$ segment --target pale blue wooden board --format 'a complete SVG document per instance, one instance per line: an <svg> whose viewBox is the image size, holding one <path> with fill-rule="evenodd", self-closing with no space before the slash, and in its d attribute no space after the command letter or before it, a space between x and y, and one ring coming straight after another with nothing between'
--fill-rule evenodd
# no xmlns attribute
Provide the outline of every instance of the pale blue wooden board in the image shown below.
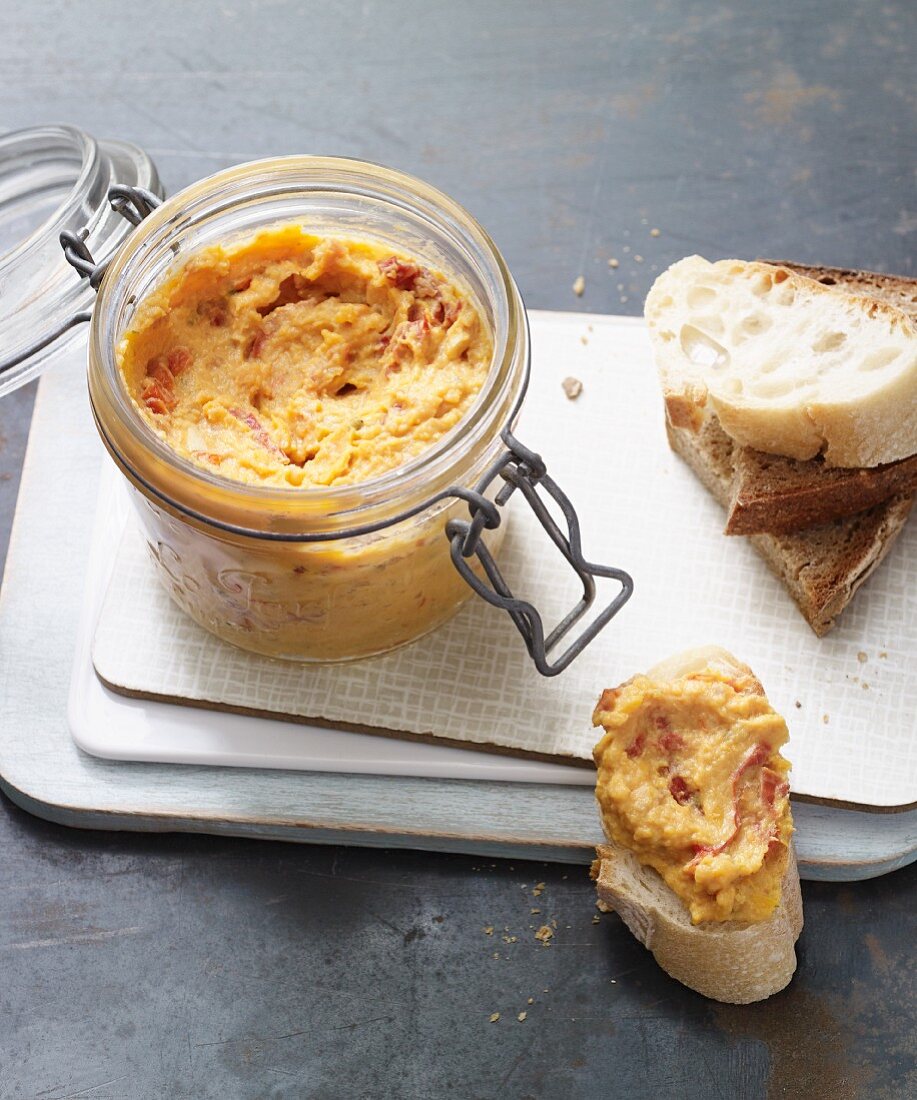
<svg viewBox="0 0 917 1100"><path fill-rule="evenodd" d="M99 760L80 752L71 741L66 718L66 702L100 463L107 460L95 435L86 399L81 349L67 356L40 384L0 604L0 786L18 804L41 817L74 827L148 831L187 831L310 842L410 848L585 863L600 836L591 790L571 787L136 764ZM895 869L917 858L917 811L878 814L797 803L798 849L803 877L841 881L872 877ZM66 454L67 477L51 476L54 462Z"/></svg>

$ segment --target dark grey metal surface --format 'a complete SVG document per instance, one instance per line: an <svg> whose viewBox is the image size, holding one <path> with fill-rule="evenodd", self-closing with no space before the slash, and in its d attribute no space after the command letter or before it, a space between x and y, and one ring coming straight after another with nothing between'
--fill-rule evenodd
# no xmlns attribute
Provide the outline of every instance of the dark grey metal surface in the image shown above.
<svg viewBox="0 0 917 1100"><path fill-rule="evenodd" d="M789 991L758 1007L718 1008L669 981L611 915L593 925L592 893L584 871L441 856L299 847L230 840L79 833L34 820L0 802L0 1098L318 1097L901 1097L915 1094L913 954L917 870L854 886L806 886L800 970ZM462 201L496 236L531 307L636 313L656 272L685 253L789 256L804 261L914 273L917 8L901 2L651 3L171 3L152 1L139 10L119 3L5 5L0 43L0 129L58 120L146 146L171 192L219 166L286 151L336 153L380 160L427 178ZM32 398L29 392L6 398L0 409L0 557L4 551ZM541 948L531 927L547 917L559 921L553 947ZM580 273L586 280L582 299L570 289Z"/></svg>

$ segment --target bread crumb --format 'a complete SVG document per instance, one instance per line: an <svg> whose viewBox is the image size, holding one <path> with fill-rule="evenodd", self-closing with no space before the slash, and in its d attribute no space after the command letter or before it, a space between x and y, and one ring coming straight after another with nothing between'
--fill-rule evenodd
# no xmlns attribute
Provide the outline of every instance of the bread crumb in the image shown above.
<svg viewBox="0 0 917 1100"><path fill-rule="evenodd" d="M581 381L571 376L569 376L562 381L562 387L566 396L570 400L574 400L582 393L583 385ZM542 882L541 886L543 890L544 885ZM539 890L534 896L538 896Z"/></svg>
<svg viewBox="0 0 917 1100"><path fill-rule="evenodd" d="M544 946L549 946L549 941L553 938L554 932L548 925L543 925L535 932L535 938L540 941L541 941Z"/></svg>
<svg viewBox="0 0 917 1100"><path fill-rule="evenodd" d="M489 1018L489 1022L494 1023L498 1022L500 1018L500 1012L493 1012Z"/></svg>
<svg viewBox="0 0 917 1100"><path fill-rule="evenodd" d="M656 238L660 237L660 230L654 227L650 231L650 236Z"/></svg>
<svg viewBox="0 0 917 1100"><path fill-rule="evenodd" d="M534 1002L534 997L529 997L527 1000L527 1004L532 1005Z"/></svg>
<svg viewBox="0 0 917 1100"><path fill-rule="evenodd" d="M582 296L585 289L585 280L583 275L576 276L577 277L572 285L572 289L575 295Z"/></svg>
<svg viewBox="0 0 917 1100"><path fill-rule="evenodd" d="M829 716L826 712L825 714L823 714L822 720L824 724L828 724L829 722Z"/></svg>
<svg viewBox="0 0 917 1100"><path fill-rule="evenodd" d="M550 989L546 988L542 991L546 994L550 991L548 990Z"/></svg>
<svg viewBox="0 0 917 1100"><path fill-rule="evenodd" d="M613 269L617 269L619 266L619 260L614 257L608 259L608 266Z"/></svg>
<svg viewBox="0 0 917 1100"><path fill-rule="evenodd" d="M628 300L628 296L624 295L623 294L620 298L620 302L625 304Z"/></svg>
<svg viewBox="0 0 917 1100"><path fill-rule="evenodd" d="M888 655L887 651L883 650L879 652L878 657L881 659L887 659Z"/></svg>
<svg viewBox="0 0 917 1100"><path fill-rule="evenodd" d="M857 654L857 658L858 662L862 663L866 663L868 660L868 654L864 651L860 650Z"/></svg>
<svg viewBox="0 0 917 1100"><path fill-rule="evenodd" d="M795 706L797 709L801 709L802 705L801 701L797 699L795 702Z"/></svg>
<svg viewBox="0 0 917 1100"><path fill-rule="evenodd" d="M580 339L582 344L585 345L583 346L588 345L588 339L586 335L581 335Z"/></svg>
<svg viewBox="0 0 917 1100"><path fill-rule="evenodd" d="M539 914L541 913L541 909L539 908L531 908L530 911L531 914Z"/></svg>
<svg viewBox="0 0 917 1100"><path fill-rule="evenodd" d="M592 917L592 923L595 924L599 924L600 922L600 918L597 914Z"/></svg>
<svg viewBox="0 0 917 1100"><path fill-rule="evenodd" d="M595 906L601 913L609 913L614 912L613 907L601 899L596 899Z"/></svg>
<svg viewBox="0 0 917 1100"><path fill-rule="evenodd" d="M591 334L594 330L593 326L592 324L588 324L587 327L587 331Z"/></svg>
<svg viewBox="0 0 917 1100"><path fill-rule="evenodd" d="M869 683L864 681L861 686L863 690L868 690L871 688L870 687Z"/></svg>
<svg viewBox="0 0 917 1100"><path fill-rule="evenodd" d="M504 935L503 938L503 942L509 944L516 943L518 938L514 935L510 936Z"/></svg>
<svg viewBox="0 0 917 1100"><path fill-rule="evenodd" d="M610 982L610 984L617 984L615 979L611 979Z"/></svg>
<svg viewBox="0 0 917 1100"><path fill-rule="evenodd" d="M638 263L642 263L643 261L643 256L639 254L634 254L634 261Z"/></svg>
<svg viewBox="0 0 917 1100"><path fill-rule="evenodd" d="M519 1022L523 1022L527 1019L527 1014L524 1010L518 1013L517 1018Z"/></svg>
<svg viewBox="0 0 917 1100"><path fill-rule="evenodd" d="M489 936L494 933L494 926L486 926L482 929L484 933Z"/></svg>
<svg viewBox="0 0 917 1100"><path fill-rule="evenodd" d="M544 891L545 887L545 882L540 882L536 883L533 889L533 896L538 897Z"/></svg>
<svg viewBox="0 0 917 1100"><path fill-rule="evenodd" d="M493 959L499 959L500 957L499 952L495 952L491 955Z"/></svg>

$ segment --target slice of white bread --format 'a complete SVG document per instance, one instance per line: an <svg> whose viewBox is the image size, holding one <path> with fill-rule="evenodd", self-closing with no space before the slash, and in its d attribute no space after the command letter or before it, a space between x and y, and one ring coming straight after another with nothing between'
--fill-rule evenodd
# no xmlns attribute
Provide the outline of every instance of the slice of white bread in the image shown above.
<svg viewBox="0 0 917 1100"><path fill-rule="evenodd" d="M892 497L868 510L821 525L783 534L762 533L746 536L775 574L782 580L812 629L819 637L827 634L859 588L879 565L906 523L913 501L913 493ZM691 468L702 483L724 508L729 508L733 493L735 444L719 425L715 417L709 417L698 432L673 426L669 421L666 426L670 446Z"/></svg>
<svg viewBox="0 0 917 1100"><path fill-rule="evenodd" d="M756 923L720 922L692 923L687 908L654 869L641 865L634 853L610 840L597 848L592 871L600 903L617 911L631 931L653 954L659 964L675 979L703 995L719 1001L741 1004L762 1000L787 986L796 968L795 944L803 927L802 903L797 865L792 844L782 882L780 903L768 919ZM666 683L709 666L750 674L750 670L727 651L713 646L694 649L662 662L647 673L648 678Z"/></svg>
<svg viewBox="0 0 917 1100"><path fill-rule="evenodd" d="M645 313L663 386L669 418L675 426L697 431L712 411L733 440L755 449L804 460L821 454L827 466L862 467L894 462L917 453L917 327L903 311L887 303L825 285L781 266L735 260L712 263L693 255L674 264L656 280L646 300Z"/></svg>
<svg viewBox="0 0 917 1100"><path fill-rule="evenodd" d="M686 908L652 868L642 866L633 853L614 845L598 846L592 872L600 902L617 911L633 935L651 951L659 965L676 980L710 999L735 1004L746 1004L765 999L788 986L796 967L795 943L804 925L798 871L792 845L780 904L769 920L755 924L721 923L692 924Z"/></svg>

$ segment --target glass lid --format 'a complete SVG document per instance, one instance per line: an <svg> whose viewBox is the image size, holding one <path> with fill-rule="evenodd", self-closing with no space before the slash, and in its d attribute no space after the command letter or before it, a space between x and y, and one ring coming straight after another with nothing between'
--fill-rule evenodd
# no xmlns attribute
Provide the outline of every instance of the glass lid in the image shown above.
<svg viewBox="0 0 917 1100"><path fill-rule="evenodd" d="M114 184L141 187L161 195L162 190L154 164L142 149L124 142L98 141L78 129L62 125L48 125L0 135L0 397L36 376L50 358L80 336L80 325L68 326L76 316L91 309L95 295L89 284L66 261L59 240L61 232L87 230L86 244L96 261L108 260L131 230L131 224L109 206L107 191Z"/></svg>

